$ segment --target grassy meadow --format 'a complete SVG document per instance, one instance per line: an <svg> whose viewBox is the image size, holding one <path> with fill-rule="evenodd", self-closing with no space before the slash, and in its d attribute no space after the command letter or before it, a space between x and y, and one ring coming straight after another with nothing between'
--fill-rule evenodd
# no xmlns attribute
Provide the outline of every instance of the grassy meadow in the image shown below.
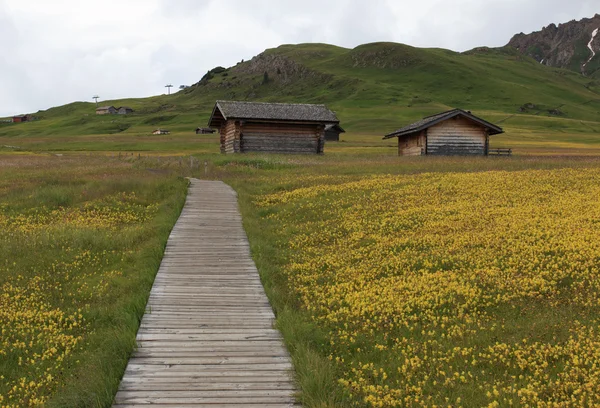
<svg viewBox="0 0 600 408"><path fill-rule="evenodd" d="M600 233L598 198L599 160L582 163L526 161L514 163L432 161L401 172L361 174L293 174L253 197L245 212L250 235L261 270L271 271L282 308L279 325L289 342L304 386L306 406L356 406L360 407L417 406L571 406L598 405L598 374L598 263L600 248L595 237Z"/></svg>
<svg viewBox="0 0 600 408"><path fill-rule="evenodd" d="M184 202L187 181L164 170L152 172L142 168L135 168L129 161L85 156L60 157L24 154L0 154L0 407L50 406L71 407L110 406L126 364L154 277L159 265L166 240Z"/></svg>
<svg viewBox="0 0 600 408"><path fill-rule="evenodd" d="M216 176L232 184L238 192L254 256L278 316L278 324L293 355L305 407L504 406L592 406L600 404L598 317L599 313L598 258L600 161L597 157L439 158L393 158L341 155L335 158L305 160L295 164L291 159L256 158L215 168Z"/></svg>
<svg viewBox="0 0 600 408"><path fill-rule="evenodd" d="M590 149L584 156L525 155L506 158L401 158L394 155L394 146L372 146L358 135L356 142L331 144L325 156L224 156L217 153L169 154L148 151L127 156L106 150L84 155L74 151L57 154L0 153L1 235L0 295L2 327L0 395L5 406L109 406L135 341L135 334L169 232L183 203L187 176L222 180L236 188L255 260L277 316L277 322L292 355L301 392L298 399L307 407L469 406L578 406L599 404L598 259L600 161Z"/></svg>

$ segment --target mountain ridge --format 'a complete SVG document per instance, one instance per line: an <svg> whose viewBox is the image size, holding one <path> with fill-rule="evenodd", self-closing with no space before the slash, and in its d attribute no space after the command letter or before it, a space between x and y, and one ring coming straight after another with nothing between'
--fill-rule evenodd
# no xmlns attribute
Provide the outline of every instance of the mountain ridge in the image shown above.
<svg viewBox="0 0 600 408"><path fill-rule="evenodd" d="M600 77L600 37L598 33L600 29L600 14L596 14L594 17L571 21L557 25L553 23L529 34L521 33L514 35L507 45L516 49L523 54L531 57L542 64L553 67L569 69L591 77Z"/></svg>
<svg viewBox="0 0 600 408"><path fill-rule="evenodd" d="M337 112L346 130L366 134L384 134L402 125L451 108L462 108L486 115L511 127L528 131L553 128L584 133L600 129L600 80L568 70L543 65L513 47L492 48L480 47L462 53L436 48L418 48L399 43L379 42L361 45L352 49L319 43L284 45L266 50L251 59L227 68L217 67L207 73L192 86L172 94L152 97L101 101L101 105L131 106L136 112L132 115L95 115L94 103L77 102L38 112L39 121L22 124L0 124L0 137L26 137L30 135L148 135L157 126L176 132L188 132L198 126L204 126L217 99L281 102L323 103Z"/></svg>

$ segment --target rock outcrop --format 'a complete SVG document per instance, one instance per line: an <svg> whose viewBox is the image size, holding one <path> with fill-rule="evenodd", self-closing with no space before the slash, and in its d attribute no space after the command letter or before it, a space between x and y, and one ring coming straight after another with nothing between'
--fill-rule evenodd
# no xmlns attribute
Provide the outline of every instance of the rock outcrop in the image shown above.
<svg viewBox="0 0 600 408"><path fill-rule="evenodd" d="M592 19L586 18L579 21L574 20L560 25L551 24L539 31L528 34L521 33L514 36L510 41L508 45L533 58L544 65L569 69L589 75L600 71L600 36L598 32L600 28L600 15L596 14Z"/></svg>

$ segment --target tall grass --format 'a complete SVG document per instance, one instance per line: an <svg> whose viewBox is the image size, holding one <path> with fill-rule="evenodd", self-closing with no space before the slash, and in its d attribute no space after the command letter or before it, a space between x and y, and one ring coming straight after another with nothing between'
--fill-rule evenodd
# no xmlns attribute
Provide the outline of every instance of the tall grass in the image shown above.
<svg viewBox="0 0 600 408"><path fill-rule="evenodd" d="M110 406L129 356L135 345L135 336L170 231L183 205L187 182L173 175L137 169L127 162L109 161L105 158L73 157L66 158L22 156L8 158L0 169L0 243L0 318L3 334L0 344L0 399L2 405L12 406L99 407Z"/></svg>
<svg viewBox="0 0 600 408"><path fill-rule="evenodd" d="M352 351L346 352L347 364L335 362L336 349L333 345L335 325L327 325L308 310L290 279L295 276L288 271L298 260L303 250L316 250L290 245L301 234L328 242L332 239L322 227L333 214L344 214L343 208L351 209L354 201L359 202L374 194L370 190L344 193L339 186L352 184L378 175L411 183L412 178L428 173L433 181L438 173L440 178L465 176L470 179L479 178L484 181L492 172L506 171L521 175L560 169L600 169L600 160L596 157L545 157L541 156L502 158L408 158L367 156L338 155L325 158L247 155L239 157L239 165L216 161L211 164L208 176L221 179L232 185L238 193L246 231L250 240L253 257L258 267L268 295L277 315L277 326L282 332L293 359L297 381L301 390L299 399L305 407L328 407L371 406L360 398L351 398L348 390L340 385L339 380L348 377L350 367L356 368L360 360L363 364L374 362L390 372L396 370L399 359L393 356L386 359L378 351L368 354ZM583 321L590 322L589 313L579 308L566 305L549 309L535 302L523 301L493 310L493 314L503 321L506 329L489 336L483 332L476 341L482 344L501 340L518 342L529 334L531 326L536 328L535 342L564 342L569 336L569 328L560 329L560 322L568 316L578 316ZM432 385L430 395L446 395L454 398L451 402L457 406L456 399L461 398L463 406L491 402L486 395L471 394L467 388L444 391ZM311 199L293 201L293 207L283 204L265 207L256 204L268 196L288 193L303 190ZM261 160L278 163L267 166L246 166L247 162L256 163ZM374 345L364 338L360 348L369 350ZM494 374L493 370L478 383L483 387ZM373 202L372 219L378 219L380 211ZM520 186L529 191L536 188L534 184ZM519 189L509 191L514 197L519 197ZM323 254L328 254L326 245L318 251ZM497 370L498 377L504 375L503 370ZM336 248L331 256L344 249ZM369 217L356 222L367 223ZM329 188L337 193L328 195ZM363 262L368 263L368 251ZM312 195L311 190L323 192Z"/></svg>

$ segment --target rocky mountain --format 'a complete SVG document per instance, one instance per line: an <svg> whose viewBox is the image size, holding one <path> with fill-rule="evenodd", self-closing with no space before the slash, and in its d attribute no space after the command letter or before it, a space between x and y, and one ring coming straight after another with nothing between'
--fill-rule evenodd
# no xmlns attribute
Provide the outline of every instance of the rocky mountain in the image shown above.
<svg viewBox="0 0 600 408"><path fill-rule="evenodd" d="M571 69L587 76L600 77L600 14L596 14L593 18L586 18L579 21L574 20L567 23L557 25L551 24L539 31L528 34L521 33L514 36L510 41L508 45L533 58L539 62L548 66Z"/></svg>

